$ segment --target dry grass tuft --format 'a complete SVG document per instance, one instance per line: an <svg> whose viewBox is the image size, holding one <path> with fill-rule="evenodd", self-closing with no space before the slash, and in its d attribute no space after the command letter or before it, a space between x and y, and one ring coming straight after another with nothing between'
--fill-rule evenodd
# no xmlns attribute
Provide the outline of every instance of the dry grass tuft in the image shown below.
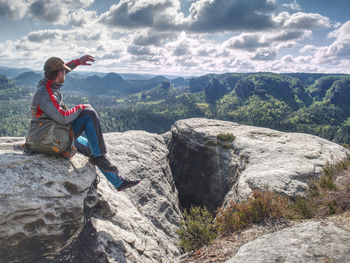
<svg viewBox="0 0 350 263"><path fill-rule="evenodd" d="M253 190L253 195L244 202L240 203L231 202L228 207L219 210L216 216L215 224L209 212L204 208L192 208L184 213L185 220L181 223L180 238L182 246L188 251L210 244L218 235L228 236L234 233L237 233L257 223L265 222L273 220L279 220L283 221L297 219L301 219L324 218L330 215L341 214L350 210L350 158L335 165L326 165L323 169L325 174L318 179L310 180L308 184L308 188L304 195L293 199L273 192L269 190L263 191Z"/></svg>

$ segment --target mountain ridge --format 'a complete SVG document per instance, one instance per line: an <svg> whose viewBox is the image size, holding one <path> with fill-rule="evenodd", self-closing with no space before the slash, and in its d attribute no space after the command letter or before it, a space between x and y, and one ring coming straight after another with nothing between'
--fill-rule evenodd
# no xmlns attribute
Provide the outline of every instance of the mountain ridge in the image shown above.
<svg viewBox="0 0 350 263"><path fill-rule="evenodd" d="M342 74L335 74L329 75L323 74L293 73L287 74L265 73L237 73L211 74L189 79L180 78L170 80L163 76L159 76L146 80L137 80L129 81L122 78L119 74L111 73L102 76L94 75L86 77L76 74L68 74L62 90L64 94L64 103L70 107L83 102L92 105L99 112L104 131L108 132L135 129L139 129L157 133L165 132L176 120L194 117L205 117L237 122L245 124L272 128L284 131L311 133L339 143L350 143L350 108L347 103L350 98L350 75ZM0 101L0 109L3 125L0 131L0 135L24 135L28 119L26 105L30 104L30 95L34 92L35 87L30 88L21 88L23 95L17 97L15 92L11 99L26 98L20 103ZM15 124L8 114L14 107L18 108L11 117L17 120ZM17 78L24 82L24 78Z"/></svg>

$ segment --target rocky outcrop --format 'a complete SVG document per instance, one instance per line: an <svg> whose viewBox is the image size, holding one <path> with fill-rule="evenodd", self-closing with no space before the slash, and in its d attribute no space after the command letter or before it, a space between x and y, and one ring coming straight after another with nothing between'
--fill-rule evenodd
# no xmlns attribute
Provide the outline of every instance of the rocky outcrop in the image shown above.
<svg viewBox="0 0 350 263"><path fill-rule="evenodd" d="M166 135L170 152L170 164L179 193L180 202L185 206L194 205L203 205L213 210L223 204L227 204L230 200L241 201L248 197L254 189L268 189L290 196L295 196L303 193L307 186L307 180L322 175L322 166L328 163L335 163L347 157L349 151L339 145L318 137L306 134L281 132L271 129L241 125L235 123L215 120L194 118L194 119L181 120L175 123L171 130L171 136ZM220 134L228 134L232 136L222 136L216 137Z"/></svg>
<svg viewBox="0 0 350 263"><path fill-rule="evenodd" d="M177 192L168 162L168 150L161 136L140 131L129 131L131 132L105 134L105 138L109 157L119 168L121 175L130 178L144 178L138 186L124 192L116 192L101 174L97 190L98 200L94 209L96 215L91 219L96 232L97 245L95 249L95 254L103 254L109 262L170 262L181 253L178 244L178 238L176 233L181 217Z"/></svg>
<svg viewBox="0 0 350 263"><path fill-rule="evenodd" d="M180 254L176 232L181 218L177 192L168 162L168 150L161 136L144 132L130 132L105 134L105 138L109 157L118 167L122 176L129 178L143 178L142 182L135 188L118 193L99 171L97 190L95 185L96 169L89 164L86 157L78 154L69 162L62 158L43 155L24 156L17 147L23 142L23 138L0 138L0 173L4 179L0 185L0 262L65 262L95 262L169 262Z"/></svg>
<svg viewBox="0 0 350 263"><path fill-rule="evenodd" d="M250 195L254 189L270 189L289 196L295 196L303 193L306 188L308 179L322 175L322 166L328 162L335 163L346 157L349 152L341 146L315 136L293 133L284 133L269 129L240 125L235 123L204 119L190 119L176 122L171 131L162 136L140 131L104 134L109 157L118 167L122 176L130 179L142 178L142 182L136 187L120 192L116 191L100 172L88 163L87 158L78 153L70 162L62 158L44 155L24 156L18 147L23 142L22 138L0 137L0 172L1 176L0 191L0 262L63 262L67 263L80 262L88 263L121 262L171 262L181 254L176 233L181 217L179 198L183 206L204 205L213 211L231 200L240 201ZM326 225L324 234L320 233L320 238L332 232L343 235L348 242L346 235L332 225ZM320 230L322 225L309 225Z"/></svg>
<svg viewBox="0 0 350 263"><path fill-rule="evenodd" d="M248 262L263 263L288 262L303 262L308 263L315 262L350 262L350 248L348 244L350 243L350 232L337 226L331 222L307 222L269 234L263 236L242 246L234 257L227 261L227 263L244 263Z"/></svg>
<svg viewBox="0 0 350 263"><path fill-rule="evenodd" d="M46 262L51 259L80 231L84 221L84 201L96 177L95 169L85 159L80 156L75 157L71 163L60 157L42 155L24 156L18 149L19 145L24 142L22 138L10 138L2 137L0 141L0 172L1 176L0 191L0 262Z"/></svg>

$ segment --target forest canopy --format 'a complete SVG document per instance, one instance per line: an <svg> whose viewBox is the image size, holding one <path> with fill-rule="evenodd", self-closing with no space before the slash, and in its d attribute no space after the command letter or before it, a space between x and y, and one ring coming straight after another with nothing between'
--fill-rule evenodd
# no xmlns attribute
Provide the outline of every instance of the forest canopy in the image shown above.
<svg viewBox="0 0 350 263"><path fill-rule="evenodd" d="M336 142L350 144L350 75L315 74L301 73L285 74L263 73L242 73L212 74L187 79L179 78L173 80L160 76L141 81L133 80L125 80L117 74L113 73L102 77L81 77L73 76L68 78L62 90L64 97L64 102L68 107L81 103L89 103L96 109L101 120L103 132L123 131L137 129L157 133L167 132L176 120L197 117L213 118L257 126L273 128L278 130L292 132L303 132L317 135ZM32 95L35 90L35 84L39 77L32 74L25 74L19 78L11 80L0 74L0 117L1 123L0 136L24 136L28 128L30 117L30 104Z"/></svg>

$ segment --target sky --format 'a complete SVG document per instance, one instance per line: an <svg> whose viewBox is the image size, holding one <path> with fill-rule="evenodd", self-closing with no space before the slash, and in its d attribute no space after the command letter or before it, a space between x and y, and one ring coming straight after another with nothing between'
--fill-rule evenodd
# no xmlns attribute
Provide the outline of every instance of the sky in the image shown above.
<svg viewBox="0 0 350 263"><path fill-rule="evenodd" d="M350 0L180 0L8 0L0 0L0 66L21 67L42 70L45 60L52 56L59 56L66 62L86 54L95 55L96 61L92 67L79 67L79 70L104 72L164 74L190 76L211 73L242 72L273 72L350 73Z"/></svg>

